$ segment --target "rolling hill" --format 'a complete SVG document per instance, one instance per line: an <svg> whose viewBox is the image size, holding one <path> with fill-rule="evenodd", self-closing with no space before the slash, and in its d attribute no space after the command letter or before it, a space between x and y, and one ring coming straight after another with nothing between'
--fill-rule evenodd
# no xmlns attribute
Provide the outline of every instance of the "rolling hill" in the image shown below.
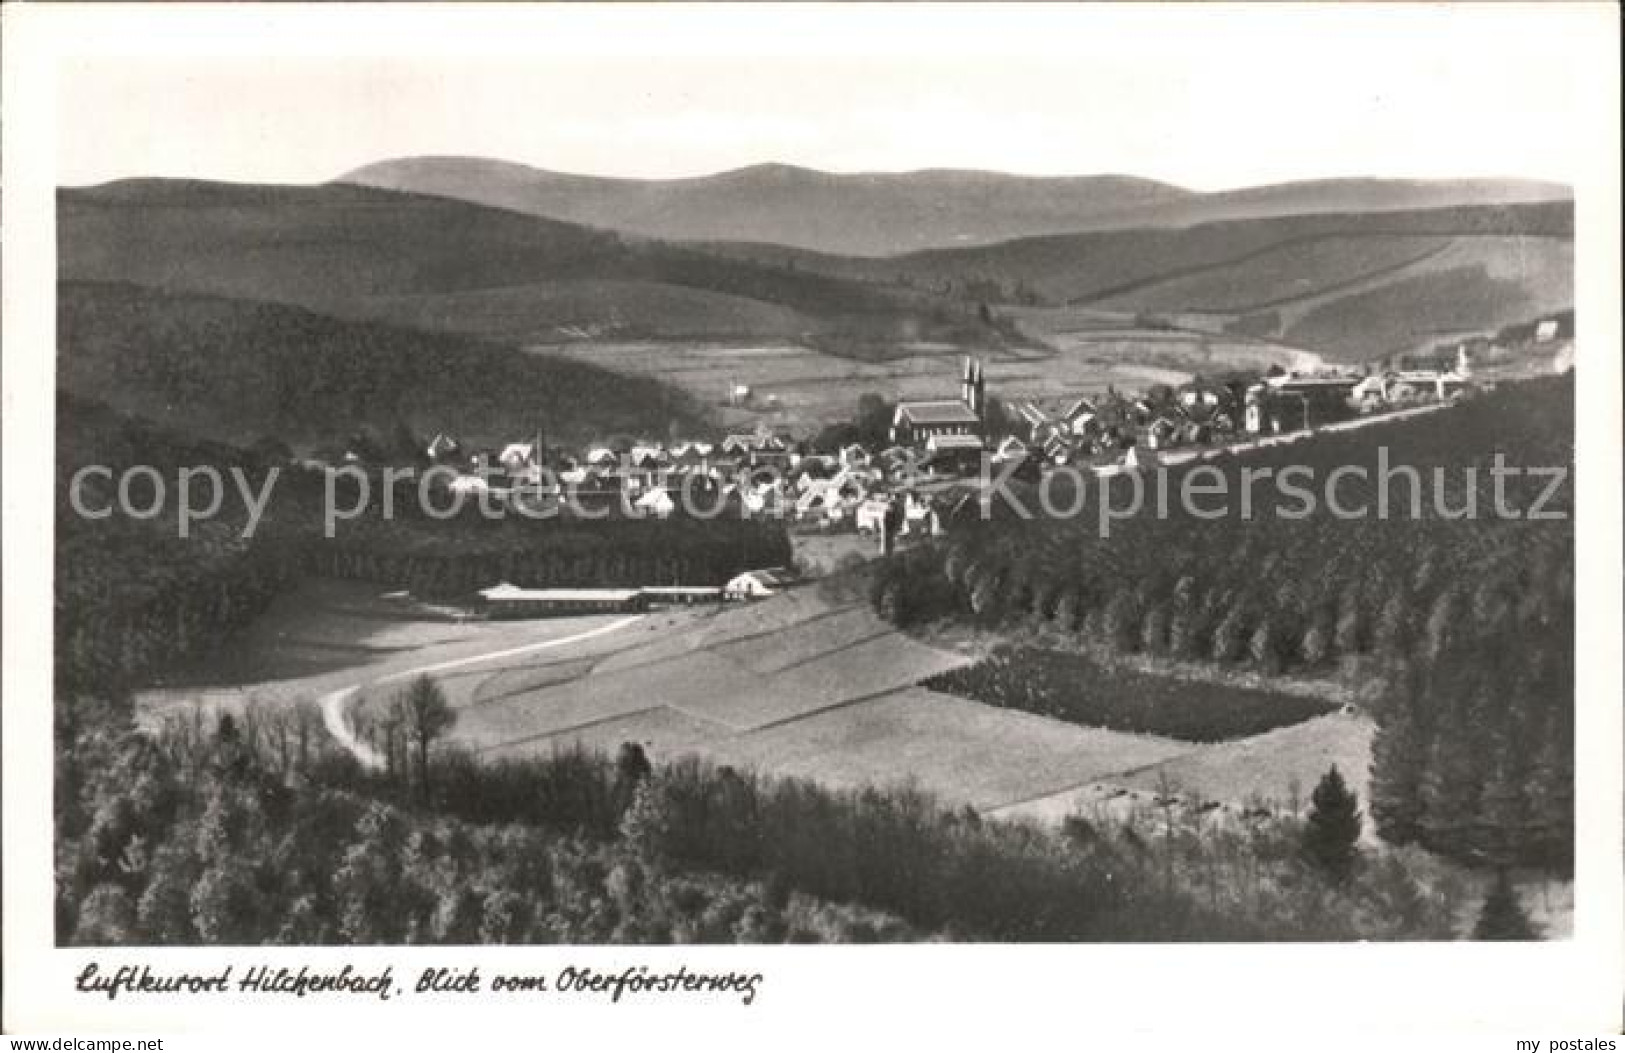
<svg viewBox="0 0 1625 1053"><path fill-rule="evenodd" d="M340 321L290 306L92 282L61 282L58 291L58 377L61 390L186 435L248 446L267 436L300 448L343 442L363 429L384 436L403 424L421 436L445 429L471 441L494 442L528 436L540 427L560 439L699 427L704 411L680 392L655 380L623 376L587 363L525 353L472 339L369 323Z"/></svg>
<svg viewBox="0 0 1625 1053"><path fill-rule="evenodd" d="M716 244L708 249L735 258L943 293L974 291L978 297L1024 305L1018 312L1024 328L1056 346L1078 329L1080 309L1101 317L1105 327L1122 327L1147 314L1217 332L1238 324L1249 335L1274 338L1327 357L1353 361L1382 356L1450 331L1491 330L1515 320L1572 306L1572 208L1566 201L1534 204L1314 215L1223 221L1179 229L1148 228L1020 239L993 245L907 254L883 260L838 257L752 244Z"/></svg>
<svg viewBox="0 0 1625 1053"><path fill-rule="evenodd" d="M763 164L701 177L661 180L598 177L559 173L492 159L461 157L411 157L378 162L342 175L340 182L450 197L537 215L666 239L758 242L834 254L879 257L927 249L984 244L1037 235L1149 227L1184 227L1208 222L1317 213L1372 212L1569 199L1566 187L1524 180L1437 180L1329 179L1201 194L1147 179L1115 175L1044 177L977 171L932 169L909 172L839 174L780 164Z"/></svg>
<svg viewBox="0 0 1625 1053"><path fill-rule="evenodd" d="M296 304L335 317L383 321L514 341L554 342L590 336L764 338L813 341L838 354L911 339L998 346L1005 337L978 319L973 305L782 266L766 266L455 200L336 184L317 186L256 186L177 180L133 180L58 193L59 277L68 280L128 282L158 289Z"/></svg>

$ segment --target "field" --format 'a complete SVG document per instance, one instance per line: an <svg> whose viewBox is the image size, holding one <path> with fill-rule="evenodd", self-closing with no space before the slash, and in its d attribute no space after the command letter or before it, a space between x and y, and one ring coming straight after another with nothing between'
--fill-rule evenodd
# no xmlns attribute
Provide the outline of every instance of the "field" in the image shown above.
<svg viewBox="0 0 1625 1053"><path fill-rule="evenodd" d="M1166 676L1104 666L1081 653L1017 646L1000 649L973 667L951 671L928 682L928 686L996 706L1044 715L1078 725L1165 736L1190 742L1216 742L1258 735L1278 727L1299 723L1326 712L1326 705L1305 697L1266 690L1209 684L1200 686Z"/></svg>
<svg viewBox="0 0 1625 1053"><path fill-rule="evenodd" d="M632 620L610 616L505 622L447 621L375 587L313 580L286 595L239 640L187 675L139 695L139 709L148 722L194 706L278 706L321 699L340 706L352 727L420 670L436 677L459 714L452 738L487 758L545 755L576 743L611 752L626 741L639 741L656 761L688 754L775 774L803 776L836 787L913 785L951 803L1059 821L1066 812L1057 802L1086 798L1097 787L1139 788L1158 765L1169 764L1197 800L1222 795L1239 805L1254 792L1284 803L1294 779L1302 781L1323 756L1353 763L1345 725L1328 718L1217 746L1071 724L914 686L924 679L973 663L975 654L928 645L899 634L874 617L863 603L835 600L811 587L753 605L656 611ZM1295 731L1293 751L1237 748ZM333 701L358 686L357 697Z"/></svg>
<svg viewBox="0 0 1625 1053"><path fill-rule="evenodd" d="M873 392L894 400L957 397L963 349L939 344L902 344L885 360L867 361L830 354L804 344L775 342L585 340L529 346L535 353L587 363L620 373L658 380L709 406L730 425L748 427L759 421L806 430L826 421L851 418L861 394ZM1130 319L1071 309L1008 309L1007 313L1021 330L1054 349L991 347L976 351L983 359L989 394L1008 403L1028 399L1056 399L1118 387L1137 390L1153 383L1179 384L1196 373L1271 366L1313 366L1316 356L1276 343L1195 331L1138 329ZM733 384L749 385L752 397L737 407L724 404Z"/></svg>

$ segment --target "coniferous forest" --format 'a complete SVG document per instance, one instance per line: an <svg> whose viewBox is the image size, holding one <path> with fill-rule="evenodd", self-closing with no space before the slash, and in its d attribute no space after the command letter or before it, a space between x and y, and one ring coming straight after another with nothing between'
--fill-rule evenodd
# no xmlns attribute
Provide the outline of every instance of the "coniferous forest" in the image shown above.
<svg viewBox="0 0 1625 1053"><path fill-rule="evenodd" d="M1574 565L1572 481L1548 471L1573 465L1573 388L1570 376L1509 385L1438 413L1209 462L1229 481L1230 515L1201 519L1174 500L1166 518L1148 514L1115 522L1103 538L1092 506L1080 520L1019 520L995 508L992 521L960 523L946 541L897 554L874 576L871 597L877 610L898 625L946 619L1012 632L1039 623L1087 649L1200 663L1274 676L1377 678L1371 812L1379 833L1392 844L1415 843L1470 864L1535 866L1566 874L1573 858ZM1389 516L1339 519L1322 504L1305 516L1299 499L1262 486L1250 519L1235 514L1244 472L1307 465L1319 480L1341 465L1366 466L1367 479L1346 478L1337 494L1343 508L1378 505L1378 445L1389 467L1412 466L1420 485L1403 475L1389 485ZM1037 681L1002 686L1005 695L1041 712L1053 708ZM1112 478L1115 507L1128 507L1130 478ZM1189 464L1166 469L1175 494ZM1048 664L1033 661L1027 679L1042 677ZM1497 500L1517 518L1494 515Z"/></svg>

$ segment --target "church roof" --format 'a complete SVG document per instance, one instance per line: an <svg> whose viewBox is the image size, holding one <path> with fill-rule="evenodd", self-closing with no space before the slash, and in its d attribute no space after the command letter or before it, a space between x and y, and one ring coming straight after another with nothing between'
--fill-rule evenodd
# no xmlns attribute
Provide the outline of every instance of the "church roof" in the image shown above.
<svg viewBox="0 0 1625 1053"><path fill-rule="evenodd" d="M900 423L905 419L916 425L947 424L975 424L981 421L963 402L956 400L938 400L934 401L903 402L898 405L895 420Z"/></svg>

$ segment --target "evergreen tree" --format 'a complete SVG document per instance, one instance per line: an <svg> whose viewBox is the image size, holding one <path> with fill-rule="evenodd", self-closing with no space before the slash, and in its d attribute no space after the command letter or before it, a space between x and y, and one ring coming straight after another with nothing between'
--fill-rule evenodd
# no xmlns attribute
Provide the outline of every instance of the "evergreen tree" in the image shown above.
<svg viewBox="0 0 1625 1053"><path fill-rule="evenodd" d="M1421 814L1420 785L1428 747L1410 696L1400 696L1386 701L1379 711L1377 728L1373 739L1370 789L1372 818L1381 837L1393 844L1407 844L1419 839Z"/></svg>
<svg viewBox="0 0 1625 1053"><path fill-rule="evenodd" d="M1501 868L1484 902L1473 932L1474 940L1497 941L1525 941L1539 938L1539 934L1525 912L1507 871Z"/></svg>
<svg viewBox="0 0 1625 1053"><path fill-rule="evenodd" d="M1348 789L1339 770L1334 764L1322 778L1311 796L1312 807L1304 830L1304 849L1311 860L1338 882L1346 880L1352 871L1362 825L1357 796Z"/></svg>

